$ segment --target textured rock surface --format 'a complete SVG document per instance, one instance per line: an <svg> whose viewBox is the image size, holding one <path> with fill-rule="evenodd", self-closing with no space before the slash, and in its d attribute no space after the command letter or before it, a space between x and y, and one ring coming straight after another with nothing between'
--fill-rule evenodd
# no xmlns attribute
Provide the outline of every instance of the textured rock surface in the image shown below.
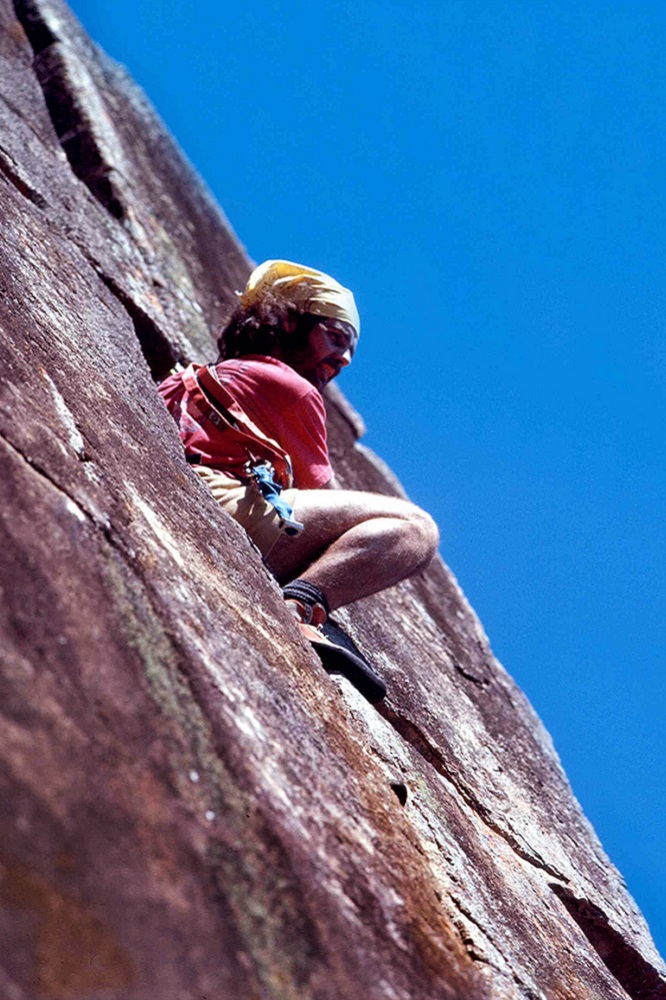
<svg viewBox="0 0 666 1000"><path fill-rule="evenodd" d="M380 665L391 687L388 702L377 712L343 681L328 679L284 612L279 592L241 530L222 514L183 462L175 429L152 384L174 361L207 356L217 326L250 264L221 215L131 81L92 45L63 5L45 0L0 0L0 320L2 371L0 402L2 605L2 813L0 817L1 993L7 1000L265 998L272 1000L438 1000L442 998L665 998L666 975L641 917L571 793L547 734L519 689L492 656L484 632L441 561L419 578L349 609L349 629ZM401 489L379 460L357 443L361 421L335 390L328 400L333 456L342 484L393 493Z"/></svg>

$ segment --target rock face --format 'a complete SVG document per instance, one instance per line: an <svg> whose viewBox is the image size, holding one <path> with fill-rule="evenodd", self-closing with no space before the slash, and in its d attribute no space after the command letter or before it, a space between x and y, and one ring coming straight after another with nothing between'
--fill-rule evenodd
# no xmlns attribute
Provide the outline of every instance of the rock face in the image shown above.
<svg viewBox="0 0 666 1000"><path fill-rule="evenodd" d="M373 709L344 680L328 678L284 610L279 591L241 529L223 514L184 463L175 428L153 387L174 362L209 357L214 333L251 264L219 211L131 80L96 48L58 0L0 0L0 318L2 370L0 401L2 604L2 814L0 818L1 993L8 1000L237 1000L445 1000L666 998L666 973L643 920L574 798L547 734L515 683L492 657L484 632L446 567L439 560L417 579L349 609L344 617L356 641L371 653L391 687L386 705ZM379 460L357 443L361 422L337 391L328 398L332 453L342 485L393 493L401 489Z"/></svg>

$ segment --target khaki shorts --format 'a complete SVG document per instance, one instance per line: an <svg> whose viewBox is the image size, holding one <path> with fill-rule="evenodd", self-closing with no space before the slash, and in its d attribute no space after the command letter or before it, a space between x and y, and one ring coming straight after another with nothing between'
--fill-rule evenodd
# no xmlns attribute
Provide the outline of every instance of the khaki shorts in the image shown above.
<svg viewBox="0 0 666 1000"><path fill-rule="evenodd" d="M253 485L246 486L218 471L207 466L193 465L193 469L210 489L216 502L229 514L242 525L264 557L281 533L279 516L273 507ZM295 505L299 490L293 489L282 490L281 495L291 507Z"/></svg>

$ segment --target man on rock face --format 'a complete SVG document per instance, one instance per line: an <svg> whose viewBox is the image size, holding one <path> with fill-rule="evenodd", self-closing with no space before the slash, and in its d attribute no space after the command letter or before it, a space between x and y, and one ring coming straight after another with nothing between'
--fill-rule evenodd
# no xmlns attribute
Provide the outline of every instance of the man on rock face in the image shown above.
<svg viewBox="0 0 666 1000"><path fill-rule="evenodd" d="M210 488L217 502L244 526L282 587L286 602L329 671L344 673L373 702L385 695L384 685L349 638L327 618L331 611L394 585L427 565L438 546L438 530L430 516L406 500L371 493L336 489L326 446L325 411L321 391L352 360L359 338L360 322L352 293L325 273L289 261L274 260L263 263L251 274L236 311L220 335L218 362L206 368L194 365L169 377L158 389L179 426L188 461ZM275 483L262 487L267 467ZM280 493L277 510L270 499Z"/></svg>

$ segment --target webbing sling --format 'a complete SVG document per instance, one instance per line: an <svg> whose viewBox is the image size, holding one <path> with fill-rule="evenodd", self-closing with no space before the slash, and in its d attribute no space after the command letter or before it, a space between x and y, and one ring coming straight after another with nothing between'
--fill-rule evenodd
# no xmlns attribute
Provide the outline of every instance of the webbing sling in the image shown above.
<svg viewBox="0 0 666 1000"><path fill-rule="evenodd" d="M191 363L181 376L188 395L186 406L193 415L209 421L218 428L233 436L247 454L250 465L255 465L260 462L268 462L273 466L279 485L283 488L291 488L293 481L292 465L289 456L279 444L264 434L245 414L231 393L216 377L209 367Z"/></svg>

